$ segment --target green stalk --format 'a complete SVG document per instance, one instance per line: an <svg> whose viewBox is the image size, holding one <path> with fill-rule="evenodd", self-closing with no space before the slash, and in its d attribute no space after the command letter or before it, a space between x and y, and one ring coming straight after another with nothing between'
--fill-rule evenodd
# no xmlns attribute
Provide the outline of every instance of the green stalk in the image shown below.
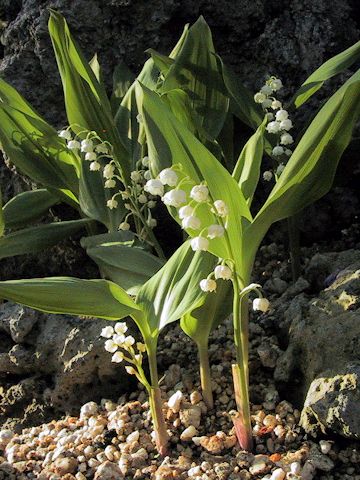
<svg viewBox="0 0 360 480"><path fill-rule="evenodd" d="M202 393L203 398L205 403L210 410L213 409L214 404L213 399L212 387L211 382L211 371L209 362L208 347L208 342L207 340L203 343L197 343L198 350L199 356L200 370L200 374Z"/></svg>
<svg viewBox="0 0 360 480"><path fill-rule="evenodd" d="M297 215L287 218L288 229L289 243L290 258L292 274L292 279L294 283L296 282L299 277L301 272L300 255L300 234L297 220L298 216Z"/></svg>
<svg viewBox="0 0 360 480"><path fill-rule="evenodd" d="M250 414L249 394L248 381L249 376L248 369L248 316L247 295L240 296L240 287L237 279L235 276L233 283L234 290L233 309L234 337L236 352L236 357L237 363L232 365L232 370L235 396L238 412L237 417L233 419L237 437L241 448L251 452L252 448L252 432Z"/></svg>
<svg viewBox="0 0 360 480"><path fill-rule="evenodd" d="M149 391L149 400L155 435L155 440L158 451L163 456L167 454L167 446L169 438L168 435L165 421L162 409L161 391L159 387L156 353L157 339L151 345L147 344L147 349L150 373L151 385Z"/></svg>

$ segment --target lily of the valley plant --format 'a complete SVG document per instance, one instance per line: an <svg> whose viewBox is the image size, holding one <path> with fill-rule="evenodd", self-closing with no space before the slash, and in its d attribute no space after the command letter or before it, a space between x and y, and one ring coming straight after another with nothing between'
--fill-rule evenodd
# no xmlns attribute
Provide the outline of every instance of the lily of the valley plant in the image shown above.
<svg viewBox="0 0 360 480"><path fill-rule="evenodd" d="M181 328L198 345L201 382L205 402L212 409L213 401L208 353L208 341L211 331L233 311L235 359L232 370L238 413L234 421L240 445L249 451L252 445L248 384L248 298L252 294L254 310L267 311L270 303L262 296L260 285L251 282L252 269L257 249L270 226L275 222L291 216L326 193L331 185L338 161L349 142L360 108L360 72L355 73L323 106L300 139L294 137L290 110L277 98L282 85L278 78L270 76L257 94L251 94L216 56L209 28L201 17L191 28L186 27L178 43L167 58L150 49L151 57L134 83L124 66L116 71L113 98L107 98L96 57L88 64L71 36L65 19L52 11L49 28L64 89L68 123L58 131L48 125L11 86L0 80L0 139L4 152L17 167L43 188L18 195L1 209L0 257L39 251L86 226L88 236L82 239L82 245L98 265L103 279L87 280L65 277L7 281L0 282L0 296L48 312L73 314L104 318L115 323L104 328L105 346L116 363L127 362L126 370L140 381L148 391L157 447L163 455L167 450L168 435L163 417L156 358L158 337L165 326L180 319ZM152 213L159 198L189 237L167 261L153 230L157 222ZM327 79L351 65L359 56L359 43L325 63L303 85L293 99L297 108L314 94ZM72 206L81 219L12 231L30 223L61 200ZM255 131L238 156L234 154L232 134L233 117L237 117ZM261 208L254 212L252 201L262 181L274 181L275 185ZM132 317L142 336L144 342L135 341L123 317ZM271 169L263 171L262 160L266 154L273 163ZM143 363L147 354L148 371Z"/></svg>

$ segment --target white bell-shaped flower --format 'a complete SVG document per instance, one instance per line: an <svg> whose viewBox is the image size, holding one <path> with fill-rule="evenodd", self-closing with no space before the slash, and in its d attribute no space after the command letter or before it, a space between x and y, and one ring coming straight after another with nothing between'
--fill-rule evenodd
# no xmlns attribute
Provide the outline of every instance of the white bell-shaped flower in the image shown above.
<svg viewBox="0 0 360 480"><path fill-rule="evenodd" d="M127 222L121 222L119 226L119 230L126 231L128 231L130 228L130 224Z"/></svg>
<svg viewBox="0 0 360 480"><path fill-rule="evenodd" d="M117 208L118 204L117 200L115 199L109 199L107 202L107 207L111 210Z"/></svg>
<svg viewBox="0 0 360 480"><path fill-rule="evenodd" d="M214 202L214 206L217 214L221 217L226 217L228 214L229 213L228 208L226 204L223 200L217 200Z"/></svg>
<svg viewBox="0 0 360 480"><path fill-rule="evenodd" d="M162 200L166 205L171 206L178 208L183 204L186 203L186 192L182 190L174 189L166 193L165 194L162 198Z"/></svg>
<svg viewBox="0 0 360 480"><path fill-rule="evenodd" d="M161 196L164 194L164 187L160 180L156 179L151 179L149 180L148 180L144 187L144 190L152 195L156 195Z"/></svg>
<svg viewBox="0 0 360 480"><path fill-rule="evenodd" d="M293 137L289 133L285 133L281 135L280 139L280 143L283 145L289 145L293 143L294 143Z"/></svg>
<svg viewBox="0 0 360 480"><path fill-rule="evenodd" d="M113 327L109 326L103 328L100 335L105 338L111 338L113 336L114 332L114 331Z"/></svg>
<svg viewBox="0 0 360 480"><path fill-rule="evenodd" d="M224 265L217 265L214 270L215 278L217 279L230 280L232 277L232 271L228 266Z"/></svg>
<svg viewBox="0 0 360 480"><path fill-rule="evenodd" d="M192 238L190 244L193 251L207 251L209 246L209 241L204 237L203 237L200 236Z"/></svg>
<svg viewBox="0 0 360 480"><path fill-rule="evenodd" d="M59 137L69 141L70 140L72 139L71 132L68 130L61 130L58 134Z"/></svg>
<svg viewBox="0 0 360 480"><path fill-rule="evenodd" d="M182 221L182 226L184 229L188 229L189 228L195 230L196 230L200 229L201 225L201 222L199 218L195 216L192 215L192 216L185 217Z"/></svg>
<svg viewBox="0 0 360 480"><path fill-rule="evenodd" d="M270 133L276 134L277 133L280 131L280 122L274 121L271 122L270 121L266 127L266 130Z"/></svg>
<svg viewBox="0 0 360 480"><path fill-rule="evenodd" d="M189 205L187 205L180 208L178 213L180 219L183 219L189 216L192 216L194 212L194 208Z"/></svg>
<svg viewBox="0 0 360 480"><path fill-rule="evenodd" d="M217 285L215 280L211 279L205 279L201 280L199 285L200 285L201 290L205 292L212 292L216 291L216 289Z"/></svg>
<svg viewBox="0 0 360 480"><path fill-rule="evenodd" d="M87 152L85 155L85 160L88 161L93 161L97 159L97 156L95 152Z"/></svg>
<svg viewBox="0 0 360 480"><path fill-rule="evenodd" d="M96 161L92 161L94 162L91 162L89 167L90 171L99 171L101 167L100 163Z"/></svg>
<svg viewBox="0 0 360 480"><path fill-rule="evenodd" d="M78 150L80 147L80 142L79 142L75 140L70 140L67 144L67 148L71 150Z"/></svg>
<svg viewBox="0 0 360 480"><path fill-rule="evenodd" d="M93 142L91 139L85 139L81 141L81 152L92 152L94 147Z"/></svg>
<svg viewBox="0 0 360 480"><path fill-rule="evenodd" d="M284 148L281 146L275 146L272 151L272 155L276 156L280 156L284 154Z"/></svg>
<svg viewBox="0 0 360 480"><path fill-rule="evenodd" d="M163 185L167 185L172 187L177 185L178 181L178 176L176 172L170 168L165 168L167 169L162 170L159 175L159 179Z"/></svg>
<svg viewBox="0 0 360 480"><path fill-rule="evenodd" d="M222 226L218 224L213 224L208 227L208 232L207 237L211 239L212 239L223 236L225 231L223 227L224 226Z"/></svg>
<svg viewBox="0 0 360 480"><path fill-rule="evenodd" d="M288 112L286 110L282 109L280 109L280 110L276 112L276 120L280 122L287 119L288 117Z"/></svg>
<svg viewBox="0 0 360 480"><path fill-rule="evenodd" d="M111 339L110 339L105 342L105 350L111 353L113 353L118 349L118 345Z"/></svg>
<svg viewBox="0 0 360 480"><path fill-rule="evenodd" d="M115 363L121 363L124 359L124 353L120 351L118 351L113 354L111 361Z"/></svg>
<svg viewBox="0 0 360 480"><path fill-rule="evenodd" d="M190 193L190 197L199 203L205 202L209 200L209 192L208 188L204 185L197 185L192 188L192 189Z"/></svg>
<svg viewBox="0 0 360 480"><path fill-rule="evenodd" d="M268 299L264 298L255 298L253 301L253 310L256 311L260 311L264 313L268 311L270 307L270 303Z"/></svg>

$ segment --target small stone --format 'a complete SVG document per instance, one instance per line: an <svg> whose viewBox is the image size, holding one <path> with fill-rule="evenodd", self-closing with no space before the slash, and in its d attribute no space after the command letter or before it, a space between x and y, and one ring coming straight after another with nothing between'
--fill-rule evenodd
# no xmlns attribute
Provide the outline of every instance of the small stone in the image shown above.
<svg viewBox="0 0 360 480"><path fill-rule="evenodd" d="M85 418L90 417L98 412L98 405L94 402L88 402L81 407L80 412L80 417L81 419Z"/></svg>
<svg viewBox="0 0 360 480"><path fill-rule="evenodd" d="M290 466L290 472L294 474L295 475L300 475L301 471L301 466L299 462L292 462Z"/></svg>
<svg viewBox="0 0 360 480"><path fill-rule="evenodd" d="M139 432L137 431L135 431L133 432L127 436L126 441L126 443L137 443L139 439Z"/></svg>
<svg viewBox="0 0 360 480"><path fill-rule="evenodd" d="M132 466L135 468L140 468L138 467L144 466L145 463L148 458L148 454L146 450L144 448L140 448L138 451L132 454L131 455Z"/></svg>
<svg viewBox="0 0 360 480"><path fill-rule="evenodd" d="M321 440L319 443L321 452L324 454L328 454L330 451L332 447L332 443L328 441L324 440Z"/></svg>
<svg viewBox="0 0 360 480"><path fill-rule="evenodd" d="M202 475L202 470L200 466L195 466L197 467L190 468L187 473L188 476L190 477L194 477Z"/></svg>
<svg viewBox="0 0 360 480"><path fill-rule="evenodd" d="M72 473L71 474L76 472L78 466L78 462L76 458L71 457L67 457L65 458L57 458L54 463L54 468L55 472L59 475L64 475L70 473Z"/></svg>
<svg viewBox="0 0 360 480"><path fill-rule="evenodd" d="M106 461L98 466L97 465L96 472L94 478L94 480L118 480L119 478L123 478L123 474L121 470L118 465L109 461Z"/></svg>
<svg viewBox="0 0 360 480"><path fill-rule="evenodd" d="M0 431L0 449L3 450L4 450L7 445L14 436L14 432L8 429L4 429Z"/></svg>
<svg viewBox="0 0 360 480"><path fill-rule="evenodd" d="M76 480L86 480L86 476L83 473L79 472L75 475Z"/></svg>
<svg viewBox="0 0 360 480"><path fill-rule="evenodd" d="M190 401L192 405L196 405L197 404L202 400L202 396L200 392L196 390L197 391L193 391L190 395Z"/></svg>
<svg viewBox="0 0 360 480"><path fill-rule="evenodd" d="M168 402L168 406L172 411L176 413L180 411L181 401L182 403L183 396L182 392L179 390L178 390L169 398Z"/></svg>
<svg viewBox="0 0 360 480"><path fill-rule="evenodd" d="M186 427L193 426L197 429L200 425L201 419L201 412L202 414L201 408L197 405L195 405L191 407L191 408L183 410L180 411L180 419L182 424Z"/></svg>
<svg viewBox="0 0 360 480"><path fill-rule="evenodd" d="M185 429L180 436L180 439L183 441L189 441L199 433L193 425L191 425Z"/></svg>
<svg viewBox="0 0 360 480"><path fill-rule="evenodd" d="M275 416L271 415L266 415L264 419L263 420L263 425L269 428L273 429L277 426L278 422Z"/></svg>
<svg viewBox="0 0 360 480"><path fill-rule="evenodd" d="M274 470L271 475L270 480L283 480L285 478L286 474L283 469L279 468L275 470Z"/></svg>

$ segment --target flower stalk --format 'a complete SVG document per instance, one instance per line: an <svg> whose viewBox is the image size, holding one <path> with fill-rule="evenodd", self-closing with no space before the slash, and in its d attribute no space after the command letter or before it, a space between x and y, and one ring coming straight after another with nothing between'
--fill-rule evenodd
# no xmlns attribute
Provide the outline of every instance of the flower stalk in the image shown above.
<svg viewBox="0 0 360 480"><path fill-rule="evenodd" d="M202 390L202 395L205 403L210 410L212 409L214 405L212 389L211 374L208 351L208 342L206 342L197 344L199 356L201 386Z"/></svg>

